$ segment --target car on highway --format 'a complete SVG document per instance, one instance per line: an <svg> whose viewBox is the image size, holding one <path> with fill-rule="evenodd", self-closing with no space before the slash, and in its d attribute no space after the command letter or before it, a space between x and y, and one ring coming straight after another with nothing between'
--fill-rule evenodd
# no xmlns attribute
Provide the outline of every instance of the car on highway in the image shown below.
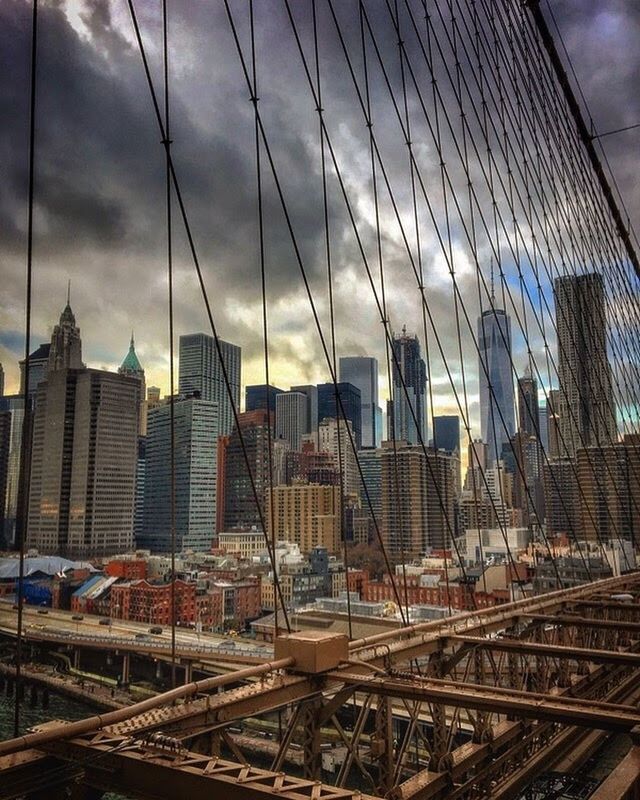
<svg viewBox="0 0 640 800"><path fill-rule="evenodd" d="M148 634L141 632L137 632L139 633L136 633L134 638L140 640L148 640L149 638Z"/></svg>
<svg viewBox="0 0 640 800"><path fill-rule="evenodd" d="M99 624L104 626L111 625L111 620L112 619L104 617L106 618L102 618L99 620Z"/></svg>
<svg viewBox="0 0 640 800"><path fill-rule="evenodd" d="M71 619L74 621L81 621L84 619L83 615L75 614L73 614Z"/></svg>
<svg viewBox="0 0 640 800"><path fill-rule="evenodd" d="M149 633L156 635L162 634L163 630L162 627L158 626L153 626L149 628Z"/></svg>
<svg viewBox="0 0 640 800"><path fill-rule="evenodd" d="M45 615L49 613L47 609L45 608L38 608L37 613Z"/></svg>

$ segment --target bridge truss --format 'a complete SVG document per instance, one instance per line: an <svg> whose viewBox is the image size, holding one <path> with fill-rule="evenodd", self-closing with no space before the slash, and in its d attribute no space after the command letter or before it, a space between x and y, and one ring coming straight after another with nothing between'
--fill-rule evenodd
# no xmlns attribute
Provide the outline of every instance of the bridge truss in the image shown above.
<svg viewBox="0 0 640 800"><path fill-rule="evenodd" d="M0 781L4 797L39 797L73 783L76 791L115 791L140 798L224 797L257 798L272 795L294 799L390 797L398 800L515 798L534 775L553 770L575 772L612 734L629 734L634 745L624 764L629 777L618 795L606 795L609 800L630 796L637 775L630 767L640 735L640 683L640 575L632 574L509 604L352 641L334 634L285 633L276 643L275 662L189 684L131 707L75 723L48 723L21 738L0 744ZM256 766L255 740L238 735L238 725L247 718L280 719L280 732L269 765ZM337 764L331 782L322 767L324 752ZM290 753L302 754L302 774L291 768ZM626 601L611 598L624 594Z"/></svg>

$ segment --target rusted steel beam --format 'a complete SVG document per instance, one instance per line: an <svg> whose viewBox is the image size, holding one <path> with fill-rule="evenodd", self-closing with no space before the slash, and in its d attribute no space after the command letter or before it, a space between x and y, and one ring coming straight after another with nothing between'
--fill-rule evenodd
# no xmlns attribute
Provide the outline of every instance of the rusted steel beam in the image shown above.
<svg viewBox="0 0 640 800"><path fill-rule="evenodd" d="M459 636L452 636L449 640L497 651L514 652L524 655L554 657L599 663L617 664L628 666L640 667L640 653L600 650L547 644L536 642L527 642L519 640L497 638L485 639L479 637Z"/></svg>
<svg viewBox="0 0 640 800"><path fill-rule="evenodd" d="M376 800L373 796L312 781L296 778L215 757L205 756L184 750L154 748L137 743L127 744L126 737L112 738L103 732L96 735L56 742L47 746L59 759L83 763L85 783L96 788L140 797L157 798L160 786L163 800L183 800L188 797L192 800L208 800L212 797L223 797L227 800L263 800L274 795L287 800L347 800Z"/></svg>
<svg viewBox="0 0 640 800"><path fill-rule="evenodd" d="M23 797L32 789L38 789L39 781L46 776L48 789L63 785L82 772L79 768L71 764L66 765L48 754L38 750L29 749L18 753L14 753L0 758L0 796L5 800L12 800Z"/></svg>
<svg viewBox="0 0 640 800"><path fill-rule="evenodd" d="M590 800L638 800L640 796L640 747L636 746L631 748L623 760L616 766L612 772L591 796Z"/></svg>
<svg viewBox="0 0 640 800"><path fill-rule="evenodd" d="M523 619L554 625L586 627L640 632L640 622L631 622L622 620L600 619L596 618L566 615L539 615L524 615Z"/></svg>
<svg viewBox="0 0 640 800"><path fill-rule="evenodd" d="M632 707L553 695L514 691L509 689L433 679L349 675L341 674L342 681L357 683L360 691L364 690L393 697L505 714L512 713L525 718L544 720L605 730L633 733L640 731L640 711Z"/></svg>

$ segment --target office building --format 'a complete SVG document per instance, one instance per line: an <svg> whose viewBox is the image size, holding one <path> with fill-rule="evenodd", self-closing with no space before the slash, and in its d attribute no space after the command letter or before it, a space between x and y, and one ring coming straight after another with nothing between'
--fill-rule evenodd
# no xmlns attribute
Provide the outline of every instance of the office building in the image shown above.
<svg viewBox="0 0 640 800"><path fill-rule="evenodd" d="M282 477L284 473L284 458L287 448L278 441L271 441L271 466L269 462L270 440L273 428L272 416L265 410L256 410L239 414L239 427L234 426L225 449L224 462L224 530L249 529L253 526L262 529L263 512L266 494L272 477L274 486L283 482Z"/></svg>
<svg viewBox="0 0 640 800"><path fill-rule="evenodd" d="M361 400L360 390L352 384L347 382L338 382L337 387L332 383L319 384L317 388L318 398L318 425L328 418L337 419L339 415L342 422L342 413L346 420L350 421L356 449L361 449L362 429ZM340 403L336 401L336 387Z"/></svg>
<svg viewBox="0 0 640 800"><path fill-rule="evenodd" d="M285 477L284 482L289 485L296 481L300 481L325 485L340 485L340 473L337 462L333 454L329 452L318 451L312 442L304 442L300 451L289 450L286 454L285 463Z"/></svg>
<svg viewBox="0 0 640 800"><path fill-rule="evenodd" d="M216 403L195 397L177 397L173 401L175 448L175 530L177 551L184 549L209 550L215 534L218 419L218 407ZM157 552L166 552L171 550L171 404L166 404L149 411L146 449L143 535L137 545Z"/></svg>
<svg viewBox="0 0 640 800"><path fill-rule="evenodd" d="M361 397L361 448L374 448L380 446L379 431L381 416L382 412L378 404L378 360L372 357L365 357L352 356L339 358L339 379L341 383L349 383L359 389Z"/></svg>
<svg viewBox="0 0 640 800"><path fill-rule="evenodd" d="M308 398L303 393L292 391L288 392L281 392L275 396L275 434L277 439L285 440L291 450L301 451L302 437L308 432L308 421L307 417L308 405Z"/></svg>
<svg viewBox="0 0 640 800"><path fill-rule="evenodd" d="M146 470L146 436L138 436L138 442L136 468L135 490L134 511L134 544L142 541L144 530L144 501Z"/></svg>
<svg viewBox="0 0 640 800"><path fill-rule="evenodd" d="M124 375L137 379L140 385L138 405L139 409L139 432L141 436L146 436L147 411L145 374L142 366L135 351L135 345L133 332L132 332L129 349L127 354L118 370L118 373Z"/></svg>
<svg viewBox="0 0 640 800"><path fill-rule="evenodd" d="M575 462L571 459L565 458L544 462L542 471L545 506L545 519L547 536L554 536L563 534L569 537L571 541L581 540L582 536L582 516L580 507L581 499Z"/></svg>
<svg viewBox="0 0 640 800"><path fill-rule="evenodd" d="M433 445L435 449L442 450L452 454L457 453L459 456L460 450L460 418L456 415L442 415L433 417Z"/></svg>
<svg viewBox="0 0 640 800"><path fill-rule="evenodd" d="M326 418L320 423L318 431L319 451L329 453L333 456L335 465L339 466L342 474L343 495L357 498L360 485L357 459L352 446L353 433L351 429L351 420L337 422L336 418Z"/></svg>
<svg viewBox="0 0 640 800"><path fill-rule="evenodd" d="M33 421L32 453L27 536L27 545L45 553L61 555L100 556L129 550L133 543L133 522L137 450L139 385L135 379L99 370L62 368L49 372L46 380L39 385Z"/></svg>
<svg viewBox="0 0 640 800"><path fill-rule="evenodd" d="M80 332L68 303L53 333L49 357L47 377L37 388L33 426L26 546L37 548L41 553L74 554L81 556L101 556L130 549L133 543L133 525L138 427L139 381L124 375L84 368L82 364Z"/></svg>
<svg viewBox="0 0 640 800"><path fill-rule="evenodd" d="M317 433L318 419L318 390L316 385L298 385L296 386L291 386L290 391L304 394L307 399L307 415L308 425L305 433L309 434L313 434Z"/></svg>
<svg viewBox="0 0 640 800"><path fill-rule="evenodd" d="M11 412L0 410L0 549L3 550L7 548L5 512L6 514L6 500L8 481L9 459L11 436ZM3 398L0 394L0 404Z"/></svg>
<svg viewBox="0 0 640 800"><path fill-rule="evenodd" d="M488 445L488 465L493 465L499 459L503 444L509 442L516 431L514 396L511 357L511 320L504 310L492 308L482 313L478 320L479 378L479 391L482 439Z"/></svg>
<svg viewBox="0 0 640 800"><path fill-rule="evenodd" d="M241 347L219 339L219 344L229 383L229 391L227 390L219 354L214 337L201 333L182 335L179 341L179 394L187 396L198 392L201 399L217 403L219 424L218 425L219 435L226 435L230 433L234 422L233 408L240 411L241 357Z"/></svg>
<svg viewBox="0 0 640 800"><path fill-rule="evenodd" d="M617 429L610 367L607 358L605 292L602 276L596 272L575 276L563 276L555 280L554 289L558 343L558 376L560 385L559 408L562 456L573 457L579 447L606 446L617 441Z"/></svg>
<svg viewBox="0 0 640 800"><path fill-rule="evenodd" d="M560 446L561 442L560 423L560 391L556 389L548 391L546 406L547 428L547 455L549 459L555 459L560 457L561 450Z"/></svg>
<svg viewBox="0 0 640 800"><path fill-rule="evenodd" d="M586 540L601 542L620 540L632 542L636 549L640 544L640 434L626 434L622 441L602 447L579 448L576 457L578 478L581 491L580 502L582 525L582 535Z"/></svg>
<svg viewBox="0 0 640 800"><path fill-rule="evenodd" d="M360 481L360 495L362 508L379 526L381 515L381 470L382 448L377 448L359 451L358 458L361 472Z"/></svg>
<svg viewBox="0 0 640 800"><path fill-rule="evenodd" d="M16 527L18 523L18 510L22 495L20 483L21 478L20 467L21 461L22 433L24 418L24 398L19 395L6 395L0 398L0 413L8 415L9 421L9 430L5 426L3 434L6 438L8 451L6 457L6 478L4 494L0 496L3 506L0 515L4 520L4 539L7 546L14 546L20 542L16 542Z"/></svg>
<svg viewBox="0 0 640 800"><path fill-rule="evenodd" d="M518 430L531 436L539 437L540 428L537 381L532 375L529 365L526 366L524 375L518 378Z"/></svg>
<svg viewBox="0 0 640 800"><path fill-rule="evenodd" d="M408 334L404 325L401 335L393 335L393 357L392 364L393 386L393 401L388 401L387 408L388 440L404 441L409 444L427 444L426 385L426 367L421 355L420 344L417 336Z"/></svg>
<svg viewBox="0 0 640 800"><path fill-rule="evenodd" d="M284 392L283 390L271 385L251 385L245 387L245 411L267 410L273 415L276 410L276 400L277 396Z"/></svg>
<svg viewBox="0 0 640 800"><path fill-rule="evenodd" d="M29 359L29 396L31 403L31 409L33 406L38 386L46 377L49 366L49 356L51 348L51 343L44 343L39 345L37 349L30 354ZM20 370L20 394L24 397L25 381L25 360L23 359L19 362Z"/></svg>
<svg viewBox="0 0 640 800"><path fill-rule="evenodd" d="M414 446L399 442L395 448L386 442L382 449L381 462L381 534L390 557L395 562L408 561L422 557L429 548L442 549L450 546L451 538L455 531L455 475L451 457L442 451L425 450L422 446Z"/></svg>

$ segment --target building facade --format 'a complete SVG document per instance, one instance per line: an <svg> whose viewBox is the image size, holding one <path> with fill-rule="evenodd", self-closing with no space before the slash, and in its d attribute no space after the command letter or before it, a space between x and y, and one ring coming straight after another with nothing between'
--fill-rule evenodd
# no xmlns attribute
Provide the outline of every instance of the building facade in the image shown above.
<svg viewBox="0 0 640 800"><path fill-rule="evenodd" d="M276 412L276 397L284 391L272 385L250 385L245 387L245 411L251 411L266 410L273 414Z"/></svg>
<svg viewBox="0 0 640 800"><path fill-rule="evenodd" d="M421 356L420 344L417 336L408 334L405 325L400 335L393 335L393 359L392 363L393 385L393 400L387 403L388 440L402 441L413 445L427 443L426 386L426 365Z"/></svg>
<svg viewBox="0 0 640 800"><path fill-rule="evenodd" d="M27 537L27 544L43 553L87 555L105 555L126 551L132 547L137 449L139 384L134 378L98 370L61 368L51 371L38 388L34 418Z"/></svg>
<svg viewBox="0 0 640 800"><path fill-rule="evenodd" d="M574 457L579 447L606 446L617 440L617 428L610 366L607 359L605 293L602 276L596 272L575 276L563 276L555 280L554 289L558 343L558 375L560 386L558 414L561 436L561 456Z"/></svg>
<svg viewBox="0 0 640 800"><path fill-rule="evenodd" d="M378 362L376 358L370 357L349 356L339 358L339 379L341 383L349 383L359 389L361 397L361 418L362 424L361 447L366 448L380 447L379 433L381 413L378 397Z"/></svg>
<svg viewBox="0 0 640 800"><path fill-rule="evenodd" d="M290 486L274 486L272 492L267 493L266 512L265 516L270 538L296 543L303 553L308 553L317 547L325 548L329 553L336 554L340 545L340 517L341 511L340 490L339 486L325 486L313 484L295 483Z"/></svg>
<svg viewBox="0 0 640 800"><path fill-rule="evenodd" d="M511 320L504 310L492 308L483 312L478 320L479 378L479 387L481 426L481 436L488 448L488 465L492 466L500 457L503 444L509 441L516 431L514 396L511 357Z"/></svg>
<svg viewBox="0 0 640 800"><path fill-rule="evenodd" d="M308 421L307 417L308 399L303 393L291 391L278 393L275 398L275 432L276 438L284 440L293 451L301 451L302 437L308 432Z"/></svg>
<svg viewBox="0 0 640 800"><path fill-rule="evenodd" d="M362 428L361 399L360 389L348 382L339 382L336 387L333 383L318 384L318 417L317 422L319 426L324 419L330 418L337 419L339 415L342 421L342 414L344 410L344 418L350 422L357 450L361 448ZM336 399L336 389L342 407L341 409Z"/></svg>
<svg viewBox="0 0 640 800"><path fill-rule="evenodd" d="M175 448L175 524L176 548L210 549L215 532L216 510L217 446L219 415L218 403L194 397L173 399ZM160 553L171 550L171 405L167 404L151 410L148 416L148 433L146 443L143 532L138 545Z"/></svg>
<svg viewBox="0 0 640 800"><path fill-rule="evenodd" d="M213 337L202 333L182 335L179 341L179 394L184 395L199 393L201 399L217 403L219 419L219 435L226 435L230 433L234 423L233 408L240 411L241 360L241 347L219 339L219 343L230 386L228 392L224 377L220 357Z"/></svg>

